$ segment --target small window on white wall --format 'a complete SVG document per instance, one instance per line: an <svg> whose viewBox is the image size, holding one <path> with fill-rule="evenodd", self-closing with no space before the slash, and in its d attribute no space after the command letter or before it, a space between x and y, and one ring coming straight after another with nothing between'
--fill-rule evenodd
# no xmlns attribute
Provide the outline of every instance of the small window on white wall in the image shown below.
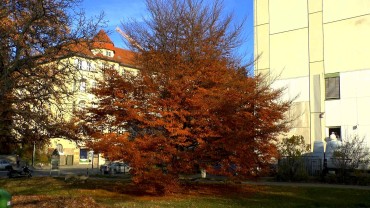
<svg viewBox="0 0 370 208"><path fill-rule="evenodd" d="M85 79L81 79L80 82L80 91L82 92L86 92L86 80Z"/></svg>
<svg viewBox="0 0 370 208"><path fill-rule="evenodd" d="M87 65L88 71L95 71L95 67L94 63L90 62L87 62Z"/></svg>
<svg viewBox="0 0 370 208"><path fill-rule="evenodd" d="M325 98L326 100L335 99L340 99L340 78L339 73L333 73L331 74L326 74L325 77Z"/></svg>
<svg viewBox="0 0 370 208"><path fill-rule="evenodd" d="M101 69L105 70L109 68L109 64L105 63L101 63L100 65Z"/></svg>
<svg viewBox="0 0 370 208"><path fill-rule="evenodd" d="M97 85L96 81L91 81L91 88L94 89L98 86Z"/></svg>
<svg viewBox="0 0 370 208"><path fill-rule="evenodd" d="M81 59L76 59L75 62L76 66L78 70L82 70L83 68L83 63Z"/></svg>

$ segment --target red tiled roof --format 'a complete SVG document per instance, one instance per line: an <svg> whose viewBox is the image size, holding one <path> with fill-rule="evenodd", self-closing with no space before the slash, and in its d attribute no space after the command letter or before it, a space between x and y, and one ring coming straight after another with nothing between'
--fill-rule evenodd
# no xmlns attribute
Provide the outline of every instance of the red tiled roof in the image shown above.
<svg viewBox="0 0 370 208"><path fill-rule="evenodd" d="M115 53L113 57L108 57L100 54L99 56L102 58L116 62L117 62L124 65L134 65L134 53L131 51L125 49L119 48L114 46L114 44L104 30L100 30L97 35L93 38L93 48L96 49L104 49L111 50Z"/></svg>
<svg viewBox="0 0 370 208"><path fill-rule="evenodd" d="M89 57L94 58L104 59L110 61L116 62L122 65L127 65L135 67L134 66L134 55L136 54L131 51L121 48L115 47L114 44L104 30L100 30L97 35L93 38L93 41L91 46L89 50L89 48L87 44L85 43L81 43L75 44L70 48L74 51L85 55ZM114 55L113 57L109 57L99 53L95 55L91 52L91 49L104 49L113 51Z"/></svg>
<svg viewBox="0 0 370 208"><path fill-rule="evenodd" d="M114 43L112 41L109 37L104 30L100 30L97 34L93 39L93 41L97 43L101 43L113 46L114 48Z"/></svg>

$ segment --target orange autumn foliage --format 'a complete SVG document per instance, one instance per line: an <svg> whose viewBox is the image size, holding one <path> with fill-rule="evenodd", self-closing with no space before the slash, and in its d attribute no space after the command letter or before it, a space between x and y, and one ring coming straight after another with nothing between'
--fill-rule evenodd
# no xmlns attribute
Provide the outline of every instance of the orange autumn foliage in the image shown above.
<svg viewBox="0 0 370 208"><path fill-rule="evenodd" d="M121 76L110 70L105 71L105 78L93 93L101 100L97 108L90 108L83 118L83 126L91 138L91 147L103 153L111 160L121 159L130 163L133 182L146 188L153 187L160 193L173 191L179 183L179 174L195 174L202 168L211 173L240 178L256 177L266 169L276 152L274 142L278 134L288 129L284 114L290 108L290 102L282 102L278 100L283 90L273 90L261 76L248 76L247 69L240 64L232 54L232 50L237 42L240 31L230 31L231 18L222 19L221 11L222 5L217 1L213 7L208 7L197 1L173 0L168 4L164 1L148 0L148 7L154 18L147 22L152 34L131 25L125 27L128 34L143 47L134 49L138 51L137 65L141 66L139 76ZM126 130L120 133L118 129Z"/></svg>

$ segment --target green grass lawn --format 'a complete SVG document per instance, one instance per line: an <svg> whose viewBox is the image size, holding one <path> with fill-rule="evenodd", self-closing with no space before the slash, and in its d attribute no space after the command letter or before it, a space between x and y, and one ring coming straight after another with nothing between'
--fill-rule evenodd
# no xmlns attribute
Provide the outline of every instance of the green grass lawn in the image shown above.
<svg viewBox="0 0 370 208"><path fill-rule="evenodd" d="M134 186L130 185L128 180L113 179L90 179L85 183L72 184L64 182L64 178L37 177L29 179L0 179L0 187L10 192L13 196L13 207L63 207L67 206L74 207L208 207L212 208L216 207L279 207L334 207L338 208L343 207L370 207L370 190L345 189L335 188L270 186L249 185L193 184L188 185L187 188L180 192L164 196L154 196L142 194L136 191Z"/></svg>

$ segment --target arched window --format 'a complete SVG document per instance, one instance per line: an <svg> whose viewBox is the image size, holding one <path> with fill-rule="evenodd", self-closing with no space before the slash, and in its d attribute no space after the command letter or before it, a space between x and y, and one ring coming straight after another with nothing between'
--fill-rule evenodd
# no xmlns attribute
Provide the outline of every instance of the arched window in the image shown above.
<svg viewBox="0 0 370 208"><path fill-rule="evenodd" d="M57 144L56 149L57 149L59 153L63 153L63 148L62 144Z"/></svg>
<svg viewBox="0 0 370 208"><path fill-rule="evenodd" d="M80 102L79 100L78 106L80 109L84 109L86 106L86 101L82 100Z"/></svg>

